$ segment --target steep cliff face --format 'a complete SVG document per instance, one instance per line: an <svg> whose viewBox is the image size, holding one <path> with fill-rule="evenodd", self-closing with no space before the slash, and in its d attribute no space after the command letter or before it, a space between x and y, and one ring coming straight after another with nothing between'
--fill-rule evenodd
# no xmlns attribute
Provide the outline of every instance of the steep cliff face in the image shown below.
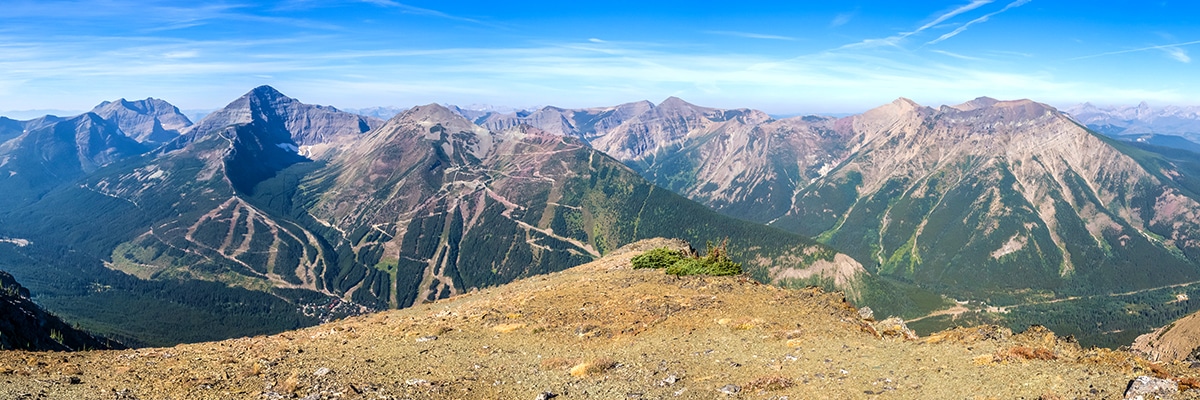
<svg viewBox="0 0 1200 400"><path fill-rule="evenodd" d="M286 96L269 86L259 86L220 110L213 112L183 133L190 135L201 135L233 125L257 122L274 143L290 145L300 152L312 158L320 158L330 152L328 147L335 146L344 140L351 140L381 123L379 119L340 111L333 107L307 104Z"/></svg>
<svg viewBox="0 0 1200 400"><path fill-rule="evenodd" d="M125 348L120 343L98 338L74 328L55 316L48 313L30 300L30 292L22 286L7 272L0 271L0 350L62 351L116 349Z"/></svg>

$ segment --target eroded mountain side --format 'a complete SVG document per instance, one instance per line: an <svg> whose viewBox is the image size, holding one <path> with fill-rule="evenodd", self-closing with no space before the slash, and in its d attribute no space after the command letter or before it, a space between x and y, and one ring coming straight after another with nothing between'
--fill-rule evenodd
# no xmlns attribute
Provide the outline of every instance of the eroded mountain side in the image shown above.
<svg viewBox="0 0 1200 400"><path fill-rule="evenodd" d="M132 343L171 344L216 332L189 328L207 315L253 315L272 321L257 328L237 323L240 334L261 334L368 311L406 307L584 263L642 237L672 236L702 243L730 238L731 252L757 280L802 286L815 283L847 290L857 300L872 302L892 313L920 309L916 302L866 272L858 262L805 237L724 216L652 184L621 163L573 137L552 134L524 124L500 131L488 130L439 105L415 107L366 132L371 121L332 109L306 105L261 86L201 120L175 139L149 153L111 163L67 185L56 187L31 205L0 215L0 234L31 241L34 246L4 247L1 260L23 276L35 275L37 262L56 265L51 276L35 281L57 309L83 325ZM156 298L169 298L170 307L196 311L179 330L155 324L159 306L141 309L117 324L112 314L91 312L80 305L98 300L111 310ZM200 286L201 295L189 296L167 288L175 285ZM177 330L189 332L185 340L172 333ZM111 221L101 229L90 221Z"/></svg>
<svg viewBox="0 0 1200 400"><path fill-rule="evenodd" d="M1200 361L1200 314L1193 313L1170 323L1149 333L1138 336L1132 345L1132 349L1150 360L1166 362L1185 362L1193 364Z"/></svg>
<svg viewBox="0 0 1200 400"><path fill-rule="evenodd" d="M519 121L583 139L625 163L651 181L722 212L813 237L864 263L864 269L902 286L909 284L978 305L977 310L1079 297L1120 294L1197 281L1200 274L1199 182L1195 178L1200 160L1192 153L1114 141L1088 130L1054 108L1028 100L1002 101L984 97L957 106L926 107L904 99L846 118L810 117L775 119L753 110L721 110L695 106L674 98L657 105L643 102L608 108L565 110L549 107L525 115L488 116L490 123ZM1164 319L1160 306L1151 318L1158 323ZM990 317L1016 319L1024 317L995 313ZM1096 321L1076 322L1074 330Z"/></svg>
<svg viewBox="0 0 1200 400"><path fill-rule="evenodd" d="M1183 364L1154 364L1125 351L1086 349L1041 327L1017 334L997 326L966 327L917 338L896 319L876 321L847 303L844 295L815 288L789 289L759 284L744 277L674 276L655 269L631 269L631 258L653 248L687 249L688 243L658 239L633 243L588 264L403 309L359 316L314 327L272 335L161 348L57 354L0 351L0 397L34 396L53 399L101 397L219 399L299 398L688 398L1025 398L1196 398L1197 371Z"/></svg>
<svg viewBox="0 0 1200 400"><path fill-rule="evenodd" d="M953 293L990 288L1027 288L1090 294L1090 290L1131 290L1196 280L1200 247L1194 179L1179 173L1181 165L1163 156L1133 149L1089 132L1049 106L1029 101L1004 102L982 99L959 106L933 109L902 100L852 118L852 153L831 173L800 191L791 210L772 225L816 236L858 258L872 260L880 273L901 277Z"/></svg>

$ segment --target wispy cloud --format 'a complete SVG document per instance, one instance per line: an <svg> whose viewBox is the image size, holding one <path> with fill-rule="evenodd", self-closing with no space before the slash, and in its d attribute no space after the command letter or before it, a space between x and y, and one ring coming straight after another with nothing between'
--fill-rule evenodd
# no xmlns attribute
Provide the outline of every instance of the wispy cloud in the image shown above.
<svg viewBox="0 0 1200 400"><path fill-rule="evenodd" d="M938 25L947 20L961 14L971 11L988 4L994 2L994 0L975 0L970 3L959 7L938 17L924 25L911 33L915 34Z"/></svg>
<svg viewBox="0 0 1200 400"><path fill-rule="evenodd" d="M927 44L935 44L951 38L959 34L964 32L973 25L987 21L992 17L1028 3L1033 0L1018 0L1009 4L1000 10L985 15L968 22L954 30L926 43Z"/></svg>
<svg viewBox="0 0 1200 400"><path fill-rule="evenodd" d="M1200 41L1191 41L1189 42L1171 44L1151 46L1139 48L1115 51L1106 52L1076 57L1068 59L1070 61L1094 58L1115 55L1154 50L1160 50L1167 51L1169 56L1171 56L1177 60L1183 62L1190 62L1190 58L1188 58L1186 52L1181 53L1182 59L1171 54L1171 49L1177 49L1182 51L1182 47L1200 44Z"/></svg>
<svg viewBox="0 0 1200 400"><path fill-rule="evenodd" d="M1187 51L1181 48L1177 47L1168 47L1162 49L1169 57L1183 63L1190 63L1191 59L1187 53Z"/></svg>
<svg viewBox="0 0 1200 400"><path fill-rule="evenodd" d="M732 31L704 31L704 33L716 35L720 35L737 37L754 39L777 40L793 41L797 38L792 37L777 35Z"/></svg>
<svg viewBox="0 0 1200 400"><path fill-rule="evenodd" d="M987 60L982 58L976 57L968 56L943 50L930 50L931 52L954 58L962 60L973 61L984 61Z"/></svg>
<svg viewBox="0 0 1200 400"><path fill-rule="evenodd" d="M866 39L860 42L850 44L839 47L840 49L887 46L898 47L900 42L904 39L917 34L934 27L954 17L994 2L994 0L973 0L972 2L958 7L942 14L925 24L910 32L901 32L890 37L873 39Z"/></svg>
<svg viewBox="0 0 1200 400"><path fill-rule="evenodd" d="M362 0L363 2L379 6L398 9L406 13L417 15L429 16L466 22L481 23L481 21L475 19L457 16L431 9L413 6L392 0Z"/></svg>
<svg viewBox="0 0 1200 400"><path fill-rule="evenodd" d="M837 14L831 21L829 25L831 29L832 28L836 28L844 25L848 23L857 15L858 11L856 10L851 12Z"/></svg>

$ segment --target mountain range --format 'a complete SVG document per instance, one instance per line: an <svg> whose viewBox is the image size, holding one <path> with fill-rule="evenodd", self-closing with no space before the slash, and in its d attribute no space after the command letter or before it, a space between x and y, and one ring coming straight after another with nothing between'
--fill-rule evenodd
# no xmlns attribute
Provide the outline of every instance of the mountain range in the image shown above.
<svg viewBox="0 0 1200 400"><path fill-rule="evenodd" d="M266 86L254 89L150 151L144 147L77 173L17 200L22 205L0 215L5 236L25 239L34 245L6 248L9 269L30 279L35 292L44 293L51 308L99 332L136 344L167 344L195 339L142 328L160 313L155 307L144 307L122 317L140 321L125 327L96 317L135 304L165 303L190 316L171 330L213 335L237 335L284 329L341 316L393 307L404 307L582 263L639 238L670 236L702 242L727 238L751 274L762 280L806 282L822 279L839 282L853 293L883 292L868 288L883 284L866 275L856 261L806 237L720 215L671 192L655 187L625 166L575 138L553 134L525 125L491 131L438 104L414 107L385 122L325 107L303 104ZM259 325L231 324L235 332L212 332L185 326L221 313L275 318ZM218 310L197 298L182 298L169 287L200 284L198 297L218 297L223 308L236 301L256 306ZM111 121L105 131L137 145ZM94 293L80 288L94 284L123 288ZM83 302L101 302L105 312L84 309ZM83 148L79 141L63 140L63 147ZM168 291L145 292L143 283ZM913 302L895 301L902 308Z"/></svg>
<svg viewBox="0 0 1200 400"><path fill-rule="evenodd" d="M12 194L0 206L0 237L21 238L33 246L0 245L0 265L27 283L49 308L103 334L136 344L164 344L284 330L350 314L415 305L591 261L625 244L649 237L678 237L694 243L729 241L730 252L754 280L787 286L823 285L879 312L918 319L927 330L968 321L1019 324L1034 320L1096 344L1115 345L1198 306L1157 301L1176 285L1200 280L1199 156L1188 151L1114 140L1082 124L1081 117L1029 100L1009 101L981 98L956 106L924 107L905 98L853 116L774 118L758 110L704 108L677 98L584 109L478 110L432 104L408 108L385 121L328 107L304 104L264 85L190 125L176 108L159 100L106 102L79 117L0 122L0 189ZM227 331L195 331L213 318L259 320L259 324L229 323ZM1127 314L1088 314L1078 310L1096 305L1139 309ZM166 309L184 316L179 325L149 329ZM134 303L138 311L113 318Z"/></svg>
<svg viewBox="0 0 1200 400"><path fill-rule="evenodd" d="M1072 118L1096 131L1115 138L1133 142L1172 148L1177 148L1200 153L1200 107L1173 106L1153 107L1143 101L1136 106L1098 106L1088 103L1073 106L1065 110Z"/></svg>

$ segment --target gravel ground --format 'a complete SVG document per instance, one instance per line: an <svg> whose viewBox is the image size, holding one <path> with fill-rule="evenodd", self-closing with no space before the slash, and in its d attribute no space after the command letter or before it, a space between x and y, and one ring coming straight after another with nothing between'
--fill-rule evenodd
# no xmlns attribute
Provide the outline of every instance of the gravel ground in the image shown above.
<svg viewBox="0 0 1200 400"><path fill-rule="evenodd" d="M368 315L276 335L160 348L69 353L0 352L0 399L547 399L596 398L609 399L732 398L765 399L925 398L934 399L1028 399L1121 398L1129 382L1141 374L1189 380L1200 375L1182 364L1154 365L1127 352L1082 348L1039 328L1015 335L998 326L960 329L913 340L866 320L837 293L774 288L737 277L672 277L658 270L630 270L629 259L638 252L660 245L682 246L680 242L660 240L640 242L594 263L413 308ZM1197 398L1198 391L1183 391L1178 398Z"/></svg>

